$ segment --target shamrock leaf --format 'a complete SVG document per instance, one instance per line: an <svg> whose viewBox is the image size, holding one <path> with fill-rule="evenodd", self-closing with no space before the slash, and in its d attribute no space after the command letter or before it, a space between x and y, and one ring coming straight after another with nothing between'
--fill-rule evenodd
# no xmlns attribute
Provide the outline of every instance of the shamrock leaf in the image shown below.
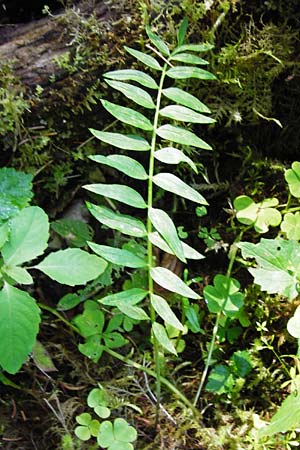
<svg viewBox="0 0 300 450"><path fill-rule="evenodd" d="M88 413L83 413L76 417L76 420L80 425L75 428L75 433L78 438L84 441L90 440L91 436L97 437L99 430L99 424L98 420L92 420L91 415Z"/></svg>
<svg viewBox="0 0 300 450"><path fill-rule="evenodd" d="M281 215L279 211L275 209L279 202L276 198L264 199L262 202L256 203L248 196L243 195L238 197L234 200L234 207L236 211L236 216L239 221L240 222L246 225L254 225L254 229L259 233L264 233L268 231L270 226L276 226L280 224L281 220Z"/></svg>
<svg viewBox="0 0 300 450"><path fill-rule="evenodd" d="M287 329L290 335L297 339L299 339L300 337L300 306L298 306L295 312L293 317L290 318L287 324Z"/></svg>
<svg viewBox="0 0 300 450"><path fill-rule="evenodd" d="M300 162L296 161L292 163L292 168L285 171L285 180L287 181L290 192L294 197L300 198Z"/></svg>
<svg viewBox="0 0 300 450"><path fill-rule="evenodd" d="M94 408L95 413L100 417L104 419L108 418L110 415L110 410L107 406L108 403L107 398L108 397L106 391L102 388L95 388L89 393L87 401L89 407Z"/></svg>
<svg viewBox="0 0 300 450"><path fill-rule="evenodd" d="M113 423L110 421L105 421L101 423L98 434L97 439L98 444L102 447L109 450L133 450L134 448L131 442L135 441L137 437L137 433L135 429L127 423L127 421L121 418L116 418Z"/></svg>
<svg viewBox="0 0 300 450"><path fill-rule="evenodd" d="M240 285L238 281L232 278L227 277L219 274L214 277L214 286L210 285L204 288L204 296L207 303L208 308L210 312L215 313L221 312L225 315L232 318L237 316L239 313L239 311L243 304L244 296L241 292L239 292Z"/></svg>
<svg viewBox="0 0 300 450"><path fill-rule="evenodd" d="M295 214L291 213L284 214L284 218L282 223L281 224L281 230L285 233L287 238L289 239L296 240L300 240L300 212L296 212Z"/></svg>

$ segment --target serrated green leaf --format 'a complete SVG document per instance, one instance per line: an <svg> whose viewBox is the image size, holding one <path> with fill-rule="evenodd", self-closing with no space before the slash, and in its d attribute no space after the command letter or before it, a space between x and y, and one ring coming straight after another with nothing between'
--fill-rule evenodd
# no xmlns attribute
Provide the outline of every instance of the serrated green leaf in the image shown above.
<svg viewBox="0 0 300 450"><path fill-rule="evenodd" d="M211 112L209 108L205 105L197 98L191 94L190 94L186 92L181 89L175 87L171 87L162 90L163 95L169 99L179 104L190 108L201 113L209 113Z"/></svg>
<svg viewBox="0 0 300 450"><path fill-rule="evenodd" d="M186 262L183 251L182 245L180 240L178 236L176 228L173 222L166 212L160 209L154 208L149 208L149 217L153 225L166 242L172 251L181 261Z"/></svg>
<svg viewBox="0 0 300 450"><path fill-rule="evenodd" d="M168 56L171 54L167 45L159 36L152 32L149 26L146 26L146 32L150 40L154 45L163 55Z"/></svg>
<svg viewBox="0 0 300 450"><path fill-rule="evenodd" d="M167 76L173 79L180 79L195 78L203 80L215 80L216 78L212 73L203 69L197 68L199 67L185 66L179 66L168 69L166 73Z"/></svg>
<svg viewBox="0 0 300 450"><path fill-rule="evenodd" d="M206 385L206 390L212 392L216 392L220 394L226 391L226 384L228 380L231 375L229 368L223 365L218 364L214 367L209 375L207 384Z"/></svg>
<svg viewBox="0 0 300 450"><path fill-rule="evenodd" d="M17 171L13 168L8 168L2 167L0 170L0 222L11 218L20 210L28 206L33 196L32 189L32 183L33 175Z"/></svg>
<svg viewBox="0 0 300 450"><path fill-rule="evenodd" d="M90 129L90 132L98 139L106 143L121 149L136 151L148 151L150 148L150 144L143 138L137 135L125 135L118 133L103 132L98 130Z"/></svg>
<svg viewBox="0 0 300 450"><path fill-rule="evenodd" d="M223 275L219 274L214 277L214 286L209 285L204 288L204 296L207 303L208 308L211 313L217 313L221 312L225 315L232 318L237 316L239 312L243 305L244 295L239 291L240 285L236 279L227 277Z"/></svg>
<svg viewBox="0 0 300 450"><path fill-rule="evenodd" d="M162 70L162 68L157 60L153 57L152 56L137 50L124 46L125 50L145 65L153 69L158 70Z"/></svg>
<svg viewBox="0 0 300 450"><path fill-rule="evenodd" d="M284 218L280 225L281 229L286 235L288 239L296 240L299 241L300 239L300 212L295 212L297 213L288 213L284 215Z"/></svg>
<svg viewBox="0 0 300 450"><path fill-rule="evenodd" d="M104 305L109 306L118 306L122 304L126 306L127 305L135 305L143 300L148 294L148 292L142 289L138 288L133 288L114 294L108 295L98 300L98 302Z"/></svg>
<svg viewBox="0 0 300 450"><path fill-rule="evenodd" d="M125 96L139 105L149 109L155 109L155 105L149 93L137 86L122 82L110 80L105 80L108 85L119 91L125 95Z"/></svg>
<svg viewBox="0 0 300 450"><path fill-rule="evenodd" d="M118 307L118 309L125 315L133 319L138 320L150 320L150 318L142 308L132 305L128 305L120 304L116 306Z"/></svg>
<svg viewBox="0 0 300 450"><path fill-rule="evenodd" d="M291 168L286 170L285 173L285 180L287 181L289 189L292 195L297 198L300 198L300 162L296 161L294 163L293 161Z"/></svg>
<svg viewBox="0 0 300 450"><path fill-rule="evenodd" d="M90 242L88 242L89 247L96 253L103 258L108 261L114 264L122 266L134 268L139 268L147 266L147 262L133 253L129 251L122 249L117 248L104 245L101 245Z"/></svg>
<svg viewBox="0 0 300 450"><path fill-rule="evenodd" d="M162 297L155 294L151 294L151 304L158 315L167 323L177 329L181 331L184 331L185 329L172 310L166 300Z"/></svg>
<svg viewBox="0 0 300 450"><path fill-rule="evenodd" d="M186 34L188 26L188 21L187 17L184 17L184 18L180 25L178 29L177 36L177 41L179 46L181 46L183 44Z"/></svg>
<svg viewBox="0 0 300 450"><path fill-rule="evenodd" d="M165 147L154 152L154 157L158 160L164 163L169 164L178 164L181 162L186 162L197 174L198 172L197 168L193 161L180 150L176 148L172 147Z"/></svg>
<svg viewBox="0 0 300 450"><path fill-rule="evenodd" d="M172 56L171 56L170 60L173 61L177 61L189 64L200 65L208 65L209 63L205 60L197 56L193 55L189 53L179 53Z"/></svg>
<svg viewBox="0 0 300 450"><path fill-rule="evenodd" d="M158 86L154 79L149 75L143 72L138 70L128 69L121 69L123 70L118 70L105 73L103 77L119 81L135 81L148 88L154 89L158 89Z"/></svg>
<svg viewBox="0 0 300 450"><path fill-rule="evenodd" d="M157 129L157 133L160 137L169 141L178 143L184 145L193 146L202 149L208 150L212 150L211 146L198 137L192 132L183 128L171 125L162 125Z"/></svg>
<svg viewBox="0 0 300 450"><path fill-rule="evenodd" d="M106 156L100 155L93 155L89 156L90 159L96 162L107 165L114 168L135 179L146 180L148 176L143 166L139 162L134 159L124 155L120 155L116 154L117 155L110 155Z"/></svg>
<svg viewBox="0 0 300 450"><path fill-rule="evenodd" d="M15 266L31 260L42 254L47 247L47 243L49 236L49 224L47 215L42 209L36 206L32 206L21 210L18 215L11 220L10 227L10 235L9 239L2 248L1 252L6 266Z"/></svg>
<svg viewBox="0 0 300 450"><path fill-rule="evenodd" d="M13 279L16 283L26 285L33 284L33 280L31 276L27 271L25 268L20 267L16 266L8 267L4 266L3 269L4 273L9 277Z"/></svg>
<svg viewBox="0 0 300 450"><path fill-rule="evenodd" d="M272 239L261 239L258 244L254 244L246 242L242 242L236 245L242 250L242 258L255 258L258 267L248 269L254 278L254 282L260 286L262 291L266 291L271 294L280 294L286 296L291 300L298 295L298 286L300 279L300 244L294 240Z"/></svg>
<svg viewBox="0 0 300 450"><path fill-rule="evenodd" d="M0 364L1 368L11 374L16 373L25 361L27 357L32 350L38 331L40 319L40 311L35 301L29 294L14 287L4 282L4 286L0 292Z"/></svg>
<svg viewBox="0 0 300 450"><path fill-rule="evenodd" d="M173 119L179 121L187 122L191 123L210 124L215 122L215 120L211 118L198 113L190 109L183 106L177 105L169 105L160 110L159 112L161 116Z"/></svg>
<svg viewBox="0 0 300 450"><path fill-rule="evenodd" d="M180 179L176 176L170 173L159 173L153 177L153 183L159 187L180 196L189 200L201 204L206 205L208 204L204 197L194 189Z"/></svg>
<svg viewBox="0 0 300 450"><path fill-rule="evenodd" d="M145 226L142 221L131 216L115 212L107 207L95 205L87 202L87 207L91 214L101 223L124 234L129 235L135 237L143 237L147 235L147 232Z"/></svg>
<svg viewBox="0 0 300 450"><path fill-rule="evenodd" d="M121 202L134 207L143 209L147 207L146 203L142 197L137 191L130 187L125 185L111 184L103 184L97 183L99 184L93 184L82 186L87 190L92 192Z"/></svg>
<svg viewBox="0 0 300 450"><path fill-rule="evenodd" d="M159 234L158 232L153 232L148 235L151 242L151 243L165 252L170 254L174 254L170 247L168 245L165 241ZM181 242L185 258L188 259L202 259L205 257L204 256L184 242L182 240Z"/></svg>
<svg viewBox="0 0 300 450"><path fill-rule="evenodd" d="M173 354L177 355L176 349L175 348L172 342L169 338L165 329L162 325L156 322L155 321L152 325L152 330L153 334L161 346L168 351Z"/></svg>
<svg viewBox="0 0 300 450"><path fill-rule="evenodd" d="M73 248L75 249L71 249L61 250L50 254L40 263L34 267L60 283L72 286L84 284L98 277L104 271L107 266L107 262L95 255L92 255L82 250Z"/></svg>
<svg viewBox="0 0 300 450"><path fill-rule="evenodd" d="M153 126L149 119L142 114L138 112L133 109L117 105L113 103L106 100L101 100L103 107L112 115L117 119L125 123L138 128L145 130L151 131L153 128Z"/></svg>
<svg viewBox="0 0 300 450"><path fill-rule="evenodd" d="M214 48L214 45L208 43L204 43L202 44L186 44L178 47L172 52L172 56L179 53L187 51L200 52L205 52L209 51Z"/></svg>
<svg viewBox="0 0 300 450"><path fill-rule="evenodd" d="M151 269L151 276L156 283L160 286L170 291L189 298L196 299L200 299L200 296L190 288L176 275L171 271L163 267L155 267Z"/></svg>

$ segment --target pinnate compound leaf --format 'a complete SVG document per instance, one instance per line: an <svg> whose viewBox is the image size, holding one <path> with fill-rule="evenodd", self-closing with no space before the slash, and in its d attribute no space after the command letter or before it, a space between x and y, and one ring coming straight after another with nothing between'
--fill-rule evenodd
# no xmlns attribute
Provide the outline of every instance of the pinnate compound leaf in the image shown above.
<svg viewBox="0 0 300 450"><path fill-rule="evenodd" d="M100 100L104 108L117 119L125 123L141 129L151 131L153 127L152 123L142 114L130 108L124 107L110 102L106 100Z"/></svg>
<svg viewBox="0 0 300 450"><path fill-rule="evenodd" d="M114 264L134 268L139 268L144 267L147 265L146 261L127 250L117 248L104 245L101 245L90 242L88 242L89 247L97 254L106 260Z"/></svg>
<svg viewBox="0 0 300 450"><path fill-rule="evenodd" d="M154 155L155 158L160 161L167 164L178 164L181 162L186 162L197 174L198 172L197 168L193 161L180 150L176 148L172 147L166 147L161 149L160 149L155 152Z"/></svg>
<svg viewBox="0 0 300 450"><path fill-rule="evenodd" d="M22 172L19 172L12 168L6 168L4 167L0 169L0 222L8 219L12 217L20 210L28 206L29 203L33 196L32 189L32 182L33 176L30 174L26 174Z"/></svg>
<svg viewBox="0 0 300 450"><path fill-rule="evenodd" d="M179 88L174 87L170 87L162 90L163 95L169 99L181 105L185 106L201 113L209 113L211 112L209 108L205 105L197 98L191 94L188 93Z"/></svg>
<svg viewBox="0 0 300 450"><path fill-rule="evenodd" d="M146 203L142 197L137 191L130 187L125 185L111 184L103 184L97 183L99 184L93 184L82 186L86 189L92 192L121 202L134 207L143 209L147 207Z"/></svg>
<svg viewBox="0 0 300 450"><path fill-rule="evenodd" d="M194 299L199 299L200 296L190 288L175 274L171 271L166 268L162 267L155 267L151 269L151 275L154 281L160 286L170 291L178 294L182 296Z"/></svg>
<svg viewBox="0 0 300 450"><path fill-rule="evenodd" d="M134 159L124 155L114 154L116 155L110 155L106 156L100 155L93 155L89 156L90 159L96 162L107 165L120 171L134 179L147 180L148 176L143 166L139 162Z"/></svg>
<svg viewBox="0 0 300 450"><path fill-rule="evenodd" d="M147 235L147 232L145 226L142 221L131 216L115 212L107 207L95 205L88 202L86 204L88 209L93 216L101 223L124 234L129 235L135 237L143 237Z"/></svg>
<svg viewBox="0 0 300 450"><path fill-rule="evenodd" d="M300 198L300 162L296 161L294 163L293 161L291 168L286 170L285 173L285 180L287 181L290 192L294 197L299 198Z"/></svg>
<svg viewBox="0 0 300 450"><path fill-rule="evenodd" d="M150 208L149 213L149 217L153 225L166 242L169 247L170 247L172 251L181 261L186 262L183 251L182 244L178 236L176 228L173 222L166 212L160 209L154 208Z"/></svg>
<svg viewBox="0 0 300 450"><path fill-rule="evenodd" d="M159 187L189 200L201 204L206 205L208 204L204 197L194 189L180 179L176 176L170 173L159 173L153 177L153 183Z"/></svg>
<svg viewBox="0 0 300 450"><path fill-rule="evenodd" d="M148 151L150 148L150 144L143 138L137 135L125 135L118 133L114 133L101 131L90 129L91 133L98 139L106 143L121 149L136 151Z"/></svg>
<svg viewBox="0 0 300 450"><path fill-rule="evenodd" d="M257 267L248 269L254 278L254 282L260 286L262 290L272 294L280 294L285 296L291 300L298 295L298 284L300 280L299 274L300 272L300 244L294 240L272 239L261 239L258 244L243 242L236 245L242 250L242 258L256 258Z"/></svg>
<svg viewBox="0 0 300 450"><path fill-rule="evenodd" d="M179 121L187 122L191 123L210 124L215 122L215 120L211 118L198 113L184 106L176 105L168 105L159 111L161 116L173 119Z"/></svg>
<svg viewBox="0 0 300 450"><path fill-rule="evenodd" d="M297 213L288 213L284 215L284 218L280 225L281 229L286 235L287 238L290 239L298 241L300 240L300 212L295 212Z"/></svg>
<svg viewBox="0 0 300 450"><path fill-rule="evenodd" d="M157 133L160 137L169 141L178 143L184 145L193 146L202 149L208 150L212 150L212 147L198 137L192 132L183 128L171 125L163 125L157 129Z"/></svg>
<svg viewBox="0 0 300 450"><path fill-rule="evenodd" d="M34 299L27 293L12 286L4 282L4 286L0 292L0 366L9 373L13 374L17 372L25 361L27 357L32 350L38 332L40 319L40 311Z"/></svg>
<svg viewBox="0 0 300 450"><path fill-rule="evenodd" d="M108 306L131 305L135 305L140 302L147 296L148 292L142 289L138 288L133 288L114 294L108 295L98 300L98 302L104 305Z"/></svg>
<svg viewBox="0 0 300 450"><path fill-rule="evenodd" d="M185 329L172 310L166 300L162 297L158 295L152 293L151 298L151 304L158 315L167 323L177 329L183 332Z"/></svg>
<svg viewBox="0 0 300 450"><path fill-rule="evenodd" d="M95 255L92 255L80 249L74 249L68 249L50 253L41 263L34 267L41 271L57 282L71 286L84 284L98 277L104 271L107 266L107 262Z"/></svg>
<svg viewBox="0 0 300 450"><path fill-rule="evenodd" d="M150 40L154 45L163 55L168 56L171 54L167 45L159 36L152 32L149 26L146 26L146 32Z"/></svg>
<svg viewBox="0 0 300 450"><path fill-rule="evenodd" d="M278 201L276 198L264 199L262 202L256 203L248 196L243 195L238 197L234 200L234 207L237 211L236 216L238 220L242 223L246 225L254 225L255 230L260 233L264 233L269 230L269 226L278 226L281 221L281 215L279 211L273 207L275 207L278 205Z"/></svg>
<svg viewBox="0 0 300 450"><path fill-rule="evenodd" d="M149 93L141 88L127 83L117 81L109 80L105 80L108 85L119 91L128 98L133 101L139 105L149 109L155 109L155 105Z"/></svg>
<svg viewBox="0 0 300 450"><path fill-rule="evenodd" d="M212 50L214 47L214 45L208 43L204 43L202 44L186 44L176 48L172 53L172 56L179 53L187 51L200 52L206 52Z"/></svg>
<svg viewBox="0 0 300 450"><path fill-rule="evenodd" d="M171 56L170 60L183 62L188 64L199 65L208 65L209 63L205 60L197 56L193 55L189 53L178 53L178 54Z"/></svg>
<svg viewBox="0 0 300 450"><path fill-rule="evenodd" d="M16 266L8 267L4 266L3 271L4 269L5 274L19 284L21 284L28 285L33 283L33 279L26 269L21 267Z"/></svg>
<svg viewBox="0 0 300 450"><path fill-rule="evenodd" d="M153 334L161 346L166 350L173 354L177 355L176 349L175 348L172 342L169 338L165 328L164 326L156 322L155 321L152 325L152 330Z"/></svg>
<svg viewBox="0 0 300 450"><path fill-rule="evenodd" d="M124 46L125 50L145 65L153 69L158 70L162 70L162 68L157 60L152 56L137 50Z"/></svg>
<svg viewBox="0 0 300 450"><path fill-rule="evenodd" d="M123 70L118 70L105 73L103 77L119 81L135 81L144 86L145 87L152 89L158 89L158 86L154 79L149 75L143 72L138 70L128 69L121 69Z"/></svg>
<svg viewBox="0 0 300 450"><path fill-rule="evenodd" d="M212 73L203 69L197 68L199 67L183 66L176 66L178 67L174 67L167 70L166 75L173 79L180 79L195 78L205 80L214 80L217 78Z"/></svg>
<svg viewBox="0 0 300 450"><path fill-rule="evenodd" d="M10 228L11 228L9 240L4 245L1 251L6 266L18 265L31 260L42 254L46 248L49 235L49 224L47 215L42 209L36 206L31 206L20 211L18 215L11 220Z"/></svg>
<svg viewBox="0 0 300 450"><path fill-rule="evenodd" d="M170 254L174 254L173 252L164 239L160 236L158 232L153 232L149 234L149 239L151 243L165 252ZM186 259L202 259L205 257L201 254L196 250L187 244L185 242L181 241L182 246L184 255Z"/></svg>
<svg viewBox="0 0 300 450"><path fill-rule="evenodd" d="M239 290L240 286L239 282L235 278L230 278L220 274L219 274L214 277L214 286L209 285L204 288L204 296L207 303L208 308L211 313L217 313L221 312L225 315L232 318L237 316L242 306L243 306L244 296Z"/></svg>

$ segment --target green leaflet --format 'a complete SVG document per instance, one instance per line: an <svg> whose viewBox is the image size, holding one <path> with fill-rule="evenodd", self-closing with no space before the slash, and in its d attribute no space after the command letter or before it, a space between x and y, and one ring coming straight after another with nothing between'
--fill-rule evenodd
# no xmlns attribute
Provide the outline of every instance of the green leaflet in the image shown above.
<svg viewBox="0 0 300 450"><path fill-rule="evenodd" d="M84 284L98 277L104 271L107 266L107 262L95 255L92 255L80 249L67 249L51 253L40 263L34 267L41 271L57 282L71 286Z"/></svg>
<svg viewBox="0 0 300 450"><path fill-rule="evenodd" d="M149 320L150 318L142 308L136 306L130 305L119 304L117 305L116 305L121 312L125 315L133 319L138 320Z"/></svg>
<svg viewBox="0 0 300 450"><path fill-rule="evenodd" d="M124 107L110 102L106 100L100 100L104 108L117 119L125 123L141 129L149 131L153 129L152 123L142 114L130 108Z"/></svg>
<svg viewBox="0 0 300 450"><path fill-rule="evenodd" d="M219 274L214 277L214 286L209 285L204 288L204 296L207 303L208 308L211 313L217 313L221 312L225 315L229 317L233 318L237 316L242 306L243 306L244 296L240 291L239 293L240 285L236 279L227 277L223 275Z"/></svg>
<svg viewBox="0 0 300 450"><path fill-rule="evenodd" d="M187 122L191 123L208 124L216 122L211 118L198 113L190 109L183 106L177 105L169 105L160 110L159 114L164 117L170 118L179 121Z"/></svg>
<svg viewBox="0 0 300 450"><path fill-rule="evenodd" d="M159 234L158 232L153 232L148 235L148 236L151 243L165 252L170 254L174 254L170 247L168 245L165 241ZM182 246L184 255L186 259L203 259L204 257L203 255L198 252L198 251L191 247L187 244L185 242L181 241Z"/></svg>
<svg viewBox="0 0 300 450"><path fill-rule="evenodd" d="M202 195L185 183L178 177L170 173L159 173L153 177L153 183L154 183L161 188L178 195L189 200L193 201L197 203L206 205L208 204Z"/></svg>
<svg viewBox="0 0 300 450"><path fill-rule="evenodd" d="M180 162L184 162L188 164L197 174L198 172L197 168L193 161L180 150L176 148L172 147L166 147L161 149L160 149L155 152L154 155L155 158L160 161L167 164L179 164Z"/></svg>
<svg viewBox="0 0 300 450"><path fill-rule="evenodd" d="M119 201L136 208L146 208L147 206L144 200L140 194L132 188L125 185L109 184L102 184L98 183L98 184L85 185L84 188L94 193Z"/></svg>
<svg viewBox="0 0 300 450"><path fill-rule="evenodd" d="M170 291L189 298L195 299L199 299L201 297L186 285L179 277L169 270L163 267L155 267L151 269L151 275L154 281L162 287Z"/></svg>
<svg viewBox="0 0 300 450"><path fill-rule="evenodd" d="M107 207L95 205L88 202L86 204L88 209L93 216L101 223L124 234L129 235L135 237L143 237L147 235L147 232L145 226L142 221L131 216L115 212Z"/></svg>
<svg viewBox="0 0 300 450"><path fill-rule="evenodd" d="M181 89L175 87L171 87L162 90L163 95L169 99L176 102L177 103L190 108L201 113L209 113L211 112L209 108L205 105L196 97L186 92Z"/></svg>
<svg viewBox="0 0 300 450"><path fill-rule="evenodd" d="M150 300L153 307L157 314L167 323L177 329L181 331L184 331L184 327L178 319L174 313L165 299L155 294L152 294Z"/></svg>
<svg viewBox="0 0 300 450"><path fill-rule="evenodd" d="M176 228L173 222L166 212L160 209L150 208L149 211L149 217L153 225L166 242L169 247L170 247L172 251L181 261L186 262L183 251L182 244L178 236Z"/></svg>
<svg viewBox="0 0 300 450"><path fill-rule="evenodd" d="M25 361L27 357L32 350L38 331L40 319L40 311L35 301L29 294L14 287L4 282L4 286L0 292L0 366L9 373L13 374L17 372Z"/></svg>
<svg viewBox="0 0 300 450"><path fill-rule="evenodd" d="M178 66L167 70L166 75L174 79L180 79L195 78L203 80L215 80L216 78L212 73L200 68L188 66Z"/></svg>
<svg viewBox="0 0 300 450"><path fill-rule="evenodd" d="M125 69L121 70L118 70L105 73L103 77L119 81L135 81L148 88L154 89L158 89L158 86L154 79L150 76L142 71L130 69Z"/></svg>
<svg viewBox="0 0 300 450"><path fill-rule="evenodd" d="M163 55L168 56L171 54L167 45L159 36L152 32L149 26L146 26L146 32L150 40L154 45Z"/></svg>
<svg viewBox="0 0 300 450"><path fill-rule="evenodd" d="M149 109L155 109L155 105L149 93L137 86L122 82L110 80L106 80L106 83L110 86L124 94L125 96L139 105Z"/></svg>
<svg viewBox="0 0 300 450"><path fill-rule="evenodd" d="M157 129L157 133L160 137L169 141L179 143L179 144L193 146L202 149L208 150L212 150L212 147L194 134L194 133L183 128L171 125L163 125Z"/></svg>
<svg viewBox="0 0 300 450"><path fill-rule="evenodd" d="M205 43L201 44L190 44L182 45L178 47L172 52L172 56L173 56L179 53L187 51L200 52L206 52L214 48L214 45L208 43Z"/></svg>
<svg viewBox="0 0 300 450"><path fill-rule="evenodd" d="M142 289L138 288L133 288L114 294L108 295L98 300L98 302L104 305L109 306L130 305L135 305L143 300L148 294L148 292Z"/></svg>
<svg viewBox="0 0 300 450"><path fill-rule="evenodd" d="M299 211L295 213L288 213L284 215L284 218L280 225L281 229L286 235L288 239L291 239L299 241L300 239L300 213Z"/></svg>
<svg viewBox="0 0 300 450"><path fill-rule="evenodd" d="M143 138L137 135L125 135L118 133L103 132L98 130L90 129L91 133L98 139L106 143L122 149L128 150L139 151L146 151L150 149L150 144Z"/></svg>
<svg viewBox="0 0 300 450"><path fill-rule="evenodd" d="M110 155L106 156L100 155L92 155L88 158L99 163L107 165L121 171L128 176L135 179L146 180L148 176L143 166L139 162L134 159L124 155Z"/></svg>
<svg viewBox="0 0 300 450"><path fill-rule="evenodd" d="M125 50L130 54L140 61L145 65L153 69L158 70L162 70L162 68L156 59L150 55L147 54L137 50L135 50L126 46L124 46Z"/></svg>
<svg viewBox="0 0 300 450"><path fill-rule="evenodd" d="M183 62L188 64L203 65L208 65L209 63L205 60L197 56L187 53L181 53L171 56L170 60L172 61L176 60L175 61Z"/></svg>
<svg viewBox="0 0 300 450"><path fill-rule="evenodd" d="M8 267L4 266L4 270L5 274L16 282L16 283L21 284L28 285L33 283L33 279L26 269L21 267L16 266Z"/></svg>
<svg viewBox="0 0 300 450"><path fill-rule="evenodd" d="M108 246L96 244L91 242L88 242L89 247L96 253L103 258L108 261L116 265L125 266L133 268L139 268L144 267L147 265L146 261L140 258L133 253L126 250Z"/></svg>
<svg viewBox="0 0 300 450"><path fill-rule="evenodd" d="M152 330L153 334L161 346L168 351L173 354L177 355L176 349L175 348L172 342L169 338L165 329L162 325L156 322L155 321L152 325Z"/></svg>

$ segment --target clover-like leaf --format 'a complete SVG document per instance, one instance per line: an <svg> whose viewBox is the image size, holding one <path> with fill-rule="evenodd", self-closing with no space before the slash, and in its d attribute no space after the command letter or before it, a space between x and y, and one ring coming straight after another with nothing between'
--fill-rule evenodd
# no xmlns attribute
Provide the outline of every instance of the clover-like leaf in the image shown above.
<svg viewBox="0 0 300 450"><path fill-rule="evenodd" d="M110 421L105 421L101 423L98 434L97 439L98 444L102 447L109 450L133 450L133 446L131 442L135 441L137 437L137 432L133 427L129 425L127 421L121 418L116 418L113 423Z"/></svg>
<svg viewBox="0 0 300 450"><path fill-rule="evenodd" d="M76 420L80 425L75 428L75 434L80 440L85 441L89 440L92 436L96 437L98 435L99 429L100 424L99 424L98 420L92 420L91 414L87 413L83 413L78 416L76 416Z"/></svg>
<svg viewBox="0 0 300 450"><path fill-rule="evenodd" d="M293 316L293 317L290 318L287 324L287 329L290 335L297 339L299 339L300 337L300 306L298 306Z"/></svg>
<svg viewBox="0 0 300 450"><path fill-rule="evenodd" d="M256 203L248 196L243 195L238 197L234 201L234 207L236 211L236 216L239 221L240 222L246 225L253 225L255 229L258 233L264 233L268 231L270 226L278 226L281 221L281 215L279 211L275 208L279 203L276 198L264 199L262 202Z"/></svg>
<svg viewBox="0 0 300 450"><path fill-rule="evenodd" d="M294 197L300 198L300 162L296 161L294 163L293 161L291 168L286 170L285 173L285 180L287 181L290 192Z"/></svg>
<svg viewBox="0 0 300 450"><path fill-rule="evenodd" d="M89 407L93 408L96 414L100 417L104 419L108 418L109 417L111 412L109 408L107 407L108 401L108 396L106 392L103 388L94 388L89 394L88 396L87 403Z"/></svg>
<svg viewBox="0 0 300 450"><path fill-rule="evenodd" d="M295 212L297 213L288 213L284 215L284 218L281 224L281 229L286 235L288 239L290 239L298 241L300 240L300 212Z"/></svg>
<svg viewBox="0 0 300 450"><path fill-rule="evenodd" d="M227 277L223 275L219 274L214 277L214 286L210 285L204 288L204 296L208 306L209 311L213 313L221 312L225 315L232 318L238 315L239 311L243 305L244 295L239 291L240 285L236 279Z"/></svg>

